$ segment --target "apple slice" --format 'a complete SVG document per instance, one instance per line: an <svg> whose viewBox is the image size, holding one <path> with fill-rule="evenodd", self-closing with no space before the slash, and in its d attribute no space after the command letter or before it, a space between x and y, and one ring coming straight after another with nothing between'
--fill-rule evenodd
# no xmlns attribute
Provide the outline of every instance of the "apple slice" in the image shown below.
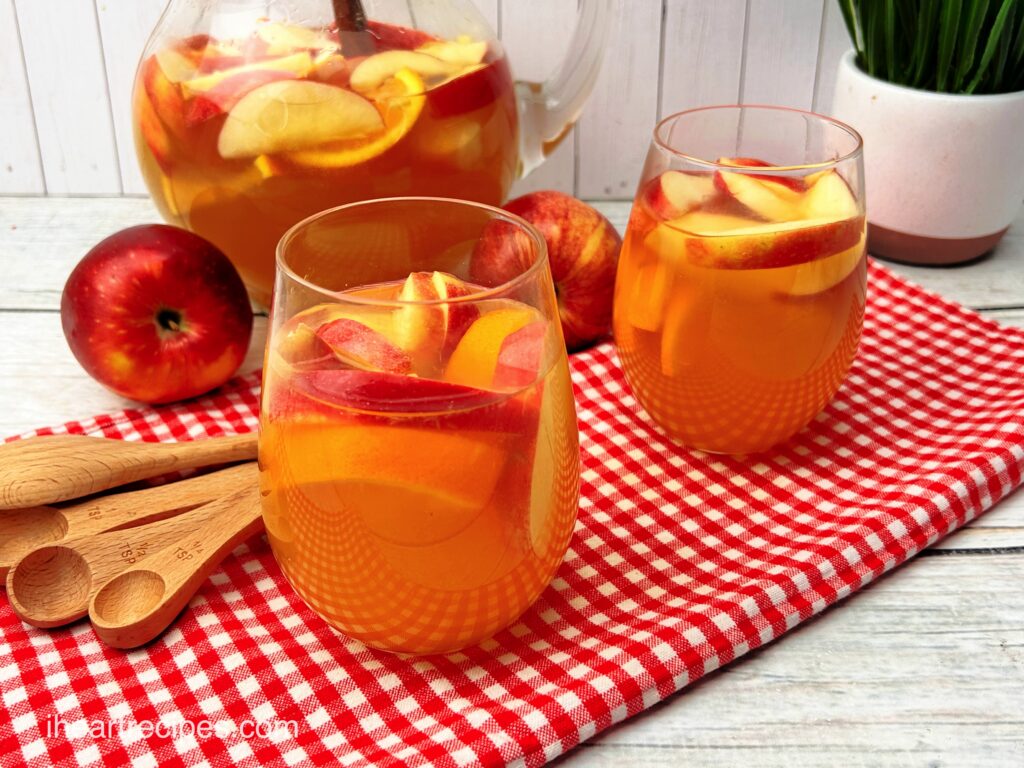
<svg viewBox="0 0 1024 768"><path fill-rule="evenodd" d="M497 389L517 391L530 386L538 380L544 360L548 325L545 321L535 321L508 335L503 340L497 357L492 386Z"/></svg>
<svg viewBox="0 0 1024 768"><path fill-rule="evenodd" d="M404 138L412 129L421 114L425 101L423 82L415 72L404 68L374 93L377 104L383 115L379 135L369 139L362 137L337 137L345 140L345 145L339 148L319 149L291 152L287 157L289 161L298 165L321 168L340 168L358 165L380 156ZM355 98L361 98L348 91L342 91Z"/></svg>
<svg viewBox="0 0 1024 768"><path fill-rule="evenodd" d="M720 165L742 168L768 168L779 167L760 159L747 157L719 157L716 162ZM797 193L803 192L806 188L805 178L785 176L781 174L775 175L756 174L756 178L771 181L787 187Z"/></svg>
<svg viewBox="0 0 1024 768"><path fill-rule="evenodd" d="M163 74L169 82L177 84L192 78L197 69L197 62L194 57L188 56L171 48L158 51L155 55L156 60Z"/></svg>
<svg viewBox="0 0 1024 768"><path fill-rule="evenodd" d="M413 51L392 50L370 56L360 63L351 74L350 85L354 90L364 93L373 91L380 87L390 78L394 77L400 70L407 69L415 73L431 84L448 78L460 72L464 67L443 61L427 54Z"/></svg>
<svg viewBox="0 0 1024 768"><path fill-rule="evenodd" d="M307 76L312 68L312 58L306 50L291 55L257 61L251 63L220 69L208 74L182 82L182 88L186 97L191 98L209 91L228 78L234 77L240 74L263 70L276 70L290 73L298 79Z"/></svg>
<svg viewBox="0 0 1024 768"><path fill-rule="evenodd" d="M846 181L833 169L819 174L805 196L803 203L804 214L810 218L827 217L839 219L846 219L858 217L860 213L857 202Z"/></svg>
<svg viewBox="0 0 1024 768"><path fill-rule="evenodd" d="M494 404L501 394L437 380L401 374L353 369L298 372L290 380L297 390L318 401L335 406L375 413L396 413L437 414L482 408Z"/></svg>
<svg viewBox="0 0 1024 768"><path fill-rule="evenodd" d="M411 273L406 280L398 297L399 302L408 302L395 312L394 335L397 343L412 356L417 371L422 375L435 375L456 347L467 330L479 316L480 310L474 303L462 302L443 303L449 300L471 295L474 287L449 274L436 271L432 273L422 272Z"/></svg>
<svg viewBox="0 0 1024 768"><path fill-rule="evenodd" d="M864 224L862 217L837 220L833 218L806 219L779 223L750 224L748 219L698 211L659 226L652 235L664 228L669 229L660 236L670 238L675 250L683 252L690 261L702 266L739 269L772 268L802 263L843 251L855 245L862 237Z"/></svg>
<svg viewBox="0 0 1024 768"><path fill-rule="evenodd" d="M269 356L271 363L280 367L279 373L283 376L290 374L292 370L310 370L338 368L339 364L330 347L319 337L314 329L305 323L299 323L288 329L283 328L278 334L277 340L271 349Z"/></svg>
<svg viewBox="0 0 1024 768"><path fill-rule="evenodd" d="M631 288L626 311L628 323L636 328L651 332L657 332L661 326L665 308L665 304L672 289L673 281L673 272L665 259L659 259L655 262L647 264L640 268L636 274Z"/></svg>
<svg viewBox="0 0 1024 768"><path fill-rule="evenodd" d="M364 324L352 319L342 318L326 324L317 329L316 336L327 345L338 360L354 368L399 374L411 373L412 363L408 354L396 346L384 335Z"/></svg>
<svg viewBox="0 0 1024 768"><path fill-rule="evenodd" d="M165 174L171 172L173 166L172 157L171 139L163 124L157 115L148 93L140 93L135 96L138 101L138 117L139 133L154 159Z"/></svg>
<svg viewBox="0 0 1024 768"><path fill-rule="evenodd" d="M443 359L447 360L465 333L480 315L479 307L474 303L457 301L440 305L444 335L442 350ZM475 287L448 273L434 271L430 280L439 299L448 300L469 296L474 292Z"/></svg>
<svg viewBox="0 0 1024 768"><path fill-rule="evenodd" d="M448 360L444 375L446 381L484 389L490 388L494 383L500 355L505 339L538 319L537 312L524 306L496 309L483 313L466 331Z"/></svg>
<svg viewBox="0 0 1024 768"><path fill-rule="evenodd" d="M789 295L798 297L814 295L829 290L844 280L858 267L866 253L864 237L857 244L844 251L800 265L795 270L792 282L786 286L785 292Z"/></svg>
<svg viewBox="0 0 1024 768"><path fill-rule="evenodd" d="M222 157L229 159L256 157L263 154L300 150L328 142L369 136L384 129L384 121L372 103L345 89L310 81L290 80L269 83L249 92L231 110L219 136L218 149Z"/></svg>
<svg viewBox="0 0 1024 768"><path fill-rule="evenodd" d="M151 57L143 64L142 75L142 84L156 116L171 135L179 139L186 139L185 105L180 86L170 81L164 73L155 57Z"/></svg>
<svg viewBox="0 0 1024 768"><path fill-rule="evenodd" d="M453 41L434 41L428 42L418 48L417 51L426 53L442 61L457 65L461 67L466 67L482 63L488 51L488 42L475 40L467 35L462 35Z"/></svg>
<svg viewBox="0 0 1024 768"><path fill-rule="evenodd" d="M675 261L686 259L690 241L696 237L709 236L757 225L761 223L754 219L726 214L711 213L698 210L655 226L644 239L645 248L657 254L660 258ZM693 227L697 231L691 231L688 227Z"/></svg>
<svg viewBox="0 0 1024 768"><path fill-rule="evenodd" d="M312 51L318 51L328 49L337 49L338 44L336 40L331 38L326 32L283 22L272 22L259 25L256 30L257 37L266 43L266 50L269 55L276 55L285 54L304 49Z"/></svg>
<svg viewBox="0 0 1024 768"><path fill-rule="evenodd" d="M715 173L715 185L722 191L734 198L755 214L765 219L776 222L791 221L801 217L802 194L786 186L766 178L756 178L747 174L720 171Z"/></svg>
<svg viewBox="0 0 1024 768"><path fill-rule="evenodd" d="M435 303L440 299L432 279L432 274L427 272L414 272L407 277L397 299L405 304L395 312L394 329L394 337L399 346L412 356L418 370L429 367L431 361L440 362L441 346L444 330L444 316L440 305Z"/></svg>
<svg viewBox="0 0 1024 768"><path fill-rule="evenodd" d="M647 201L651 210L661 219L669 219L676 218L707 203L716 193L713 177L708 174L700 174L671 170L663 173L647 187Z"/></svg>
<svg viewBox="0 0 1024 768"><path fill-rule="evenodd" d="M224 79L208 91L195 97L190 101L185 120L187 125L194 126L230 111L247 93L265 84L282 80L296 79L296 73L284 70L267 69L259 69L240 72Z"/></svg>

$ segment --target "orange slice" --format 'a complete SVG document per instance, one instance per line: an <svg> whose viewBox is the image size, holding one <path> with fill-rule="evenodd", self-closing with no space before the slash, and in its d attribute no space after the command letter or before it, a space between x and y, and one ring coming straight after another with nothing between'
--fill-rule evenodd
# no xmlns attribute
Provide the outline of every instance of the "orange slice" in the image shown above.
<svg viewBox="0 0 1024 768"><path fill-rule="evenodd" d="M381 114L385 127L383 132L372 138L346 141L334 149L305 150L288 153L287 159L298 165L325 168L338 168L355 166L379 156L396 144L412 129L421 114L426 98L422 78L410 69L401 69L373 94L373 100Z"/></svg>

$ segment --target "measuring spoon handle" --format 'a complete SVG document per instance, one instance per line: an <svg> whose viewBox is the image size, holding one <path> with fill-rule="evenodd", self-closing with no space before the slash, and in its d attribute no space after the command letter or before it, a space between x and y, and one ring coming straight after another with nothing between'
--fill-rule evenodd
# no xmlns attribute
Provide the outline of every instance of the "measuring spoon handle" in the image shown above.
<svg viewBox="0 0 1024 768"><path fill-rule="evenodd" d="M175 471L222 463L231 463L256 459L257 435L251 434L171 443L150 443L70 435L45 436L16 441L0 446L0 509L12 509L45 505L93 494L113 487Z"/></svg>
<svg viewBox="0 0 1024 768"><path fill-rule="evenodd" d="M165 630L224 557L243 541L263 530L259 489L254 485L200 508L207 520L175 542L111 578L94 594L89 604L89 616L97 635L110 646L123 649L134 648L149 642Z"/></svg>
<svg viewBox="0 0 1024 768"><path fill-rule="evenodd" d="M68 524L67 537L93 534L151 522L192 509L248 487L255 487L258 483L257 463L249 461L195 477L140 490L103 496L65 508L63 512Z"/></svg>

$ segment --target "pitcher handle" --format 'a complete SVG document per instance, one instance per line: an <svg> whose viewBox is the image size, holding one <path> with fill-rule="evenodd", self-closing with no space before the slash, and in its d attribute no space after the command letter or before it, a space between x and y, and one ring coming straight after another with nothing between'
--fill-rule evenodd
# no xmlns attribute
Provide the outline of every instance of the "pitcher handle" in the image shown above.
<svg viewBox="0 0 1024 768"><path fill-rule="evenodd" d="M592 91L600 70L608 34L612 0L580 0L576 27L567 53L560 66L548 80L542 83L519 81L515 84L520 118L520 176L525 176L542 164L567 135L578 118L587 99Z"/></svg>

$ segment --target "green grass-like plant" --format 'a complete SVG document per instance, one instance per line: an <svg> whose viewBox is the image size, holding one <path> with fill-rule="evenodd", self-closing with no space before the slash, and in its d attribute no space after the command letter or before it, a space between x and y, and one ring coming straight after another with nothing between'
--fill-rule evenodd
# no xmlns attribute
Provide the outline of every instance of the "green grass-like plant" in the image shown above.
<svg viewBox="0 0 1024 768"><path fill-rule="evenodd" d="M1024 0L837 0L857 54L857 64L869 75L897 84L919 89L960 94L991 94L1024 90Z"/></svg>

